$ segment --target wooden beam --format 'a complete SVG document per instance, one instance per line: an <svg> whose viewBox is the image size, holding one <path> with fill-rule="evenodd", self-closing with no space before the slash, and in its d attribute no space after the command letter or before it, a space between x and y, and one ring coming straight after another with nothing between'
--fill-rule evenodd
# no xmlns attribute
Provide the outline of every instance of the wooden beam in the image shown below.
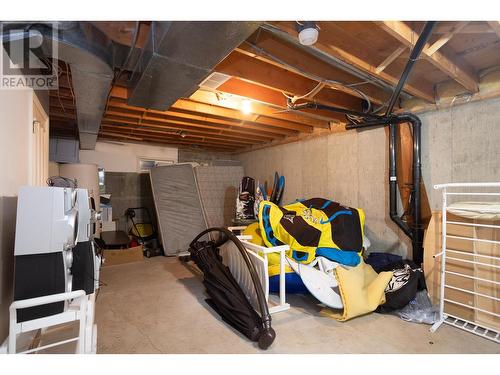
<svg viewBox="0 0 500 375"><path fill-rule="evenodd" d="M345 84L352 84L359 83L360 79L335 65L322 60L302 49L290 43L286 42L282 39L266 30L260 30L258 37L248 40L239 46L236 50L241 53L245 53L269 64L273 64L282 68L311 79L311 75L323 78L319 80L314 78L315 81L328 80L333 80L341 82ZM391 92L373 85L367 84L363 86L363 92L375 103L381 104L386 102L390 98ZM336 91L342 91L348 95L354 95L360 97L345 87L338 86Z"/></svg>
<svg viewBox="0 0 500 375"><path fill-rule="evenodd" d="M492 30L496 33L499 38L500 36L500 21L488 21L488 24Z"/></svg>
<svg viewBox="0 0 500 375"><path fill-rule="evenodd" d="M487 23L483 22L473 21L474 22L469 22L467 26L462 29L459 33L462 34L478 34L493 33L494 31L489 27ZM433 34L446 34L450 32L455 26L448 23L438 23L433 30Z"/></svg>
<svg viewBox="0 0 500 375"><path fill-rule="evenodd" d="M426 52L430 46L427 42L422 54L426 59L439 69L458 82L470 91L473 92L478 92L477 76L473 69L464 62L459 60L456 56L451 56L451 52L446 55L442 51L437 51L431 55ZM410 27L403 22L399 21L378 21L377 24L389 34L408 47L413 47L416 42L418 37Z"/></svg>
<svg viewBox="0 0 500 375"><path fill-rule="evenodd" d="M327 121L315 119L301 115L300 113L294 112L282 112L282 108L274 108L255 102L251 102L251 112L255 114L304 125L322 128L328 128L329 126ZM218 93L202 90L198 90L190 96L190 100L202 103L214 105L241 111L241 99L230 95L219 95ZM303 128L306 132L307 128Z"/></svg>
<svg viewBox="0 0 500 375"><path fill-rule="evenodd" d="M217 91L249 98L259 101L272 104L283 108L287 108L286 99L282 92L259 85L252 82L233 77L228 80L218 87ZM345 121L345 117L339 116L332 112L323 110L304 110L300 112L309 116L321 119L326 121L343 122Z"/></svg>
<svg viewBox="0 0 500 375"><path fill-rule="evenodd" d="M250 56L272 65L286 69L304 77L311 79L311 75L319 77L325 80L334 80L348 84L360 83L360 79L353 75L308 53L304 50L300 49L293 45L284 41L276 36L265 30L260 30L257 39L245 42L236 49L236 51ZM389 99L390 93L376 86L368 84L363 87L364 93L374 102L380 104L385 102ZM349 95L354 95L360 97L346 87L338 86L336 90L341 91ZM312 79L316 81L322 81L317 79ZM303 94L303 92L294 94Z"/></svg>
<svg viewBox="0 0 500 375"><path fill-rule="evenodd" d="M150 139L151 140L168 141L177 144L191 145L194 144L202 144L215 146L221 148L231 149L235 149L239 147L243 147L243 145L226 143L211 140L199 139L192 139L182 138L178 136L173 136L165 134L163 135L158 135L148 134L146 139L142 136L142 140ZM113 133L122 135L126 137L133 137L135 136L139 138L140 136L135 135L128 130L123 131L119 130L114 130ZM99 133L102 134L102 131Z"/></svg>
<svg viewBox="0 0 500 375"><path fill-rule="evenodd" d="M179 99L170 107L174 109L185 110L192 112L202 113L218 117L233 119L241 121L247 121L260 124L307 133L312 133L314 127L276 119L253 114L247 115L244 114L240 111L204 103L187 100L183 99Z"/></svg>
<svg viewBox="0 0 500 375"><path fill-rule="evenodd" d="M376 69L376 73L379 74L383 71L397 58L408 48L406 47L398 47L395 51L388 56L382 63L378 65Z"/></svg>
<svg viewBox="0 0 500 375"><path fill-rule="evenodd" d="M345 50L338 47L331 43L319 41L315 43L314 47L325 53L337 58L354 67L362 71L378 78L395 86L399 82L399 77L391 75L383 71L379 73L375 72L377 67L354 55ZM434 102L434 95L432 87L427 87L422 85L418 86L410 84L405 85L405 91L413 95L428 101L430 102ZM293 27L287 24L280 24L276 25L282 30L286 32L291 36L296 37L297 33Z"/></svg>
<svg viewBox="0 0 500 375"><path fill-rule="evenodd" d="M301 132L311 133L313 131L313 127L262 116L254 115L245 115L241 113L241 111L203 103L195 102L184 99L178 99L169 109L169 111L183 111L191 113L207 115L216 118L228 120L233 120L241 122L262 125L273 128L278 128ZM111 91L111 97L115 97L124 99L128 99L128 89L123 87L115 86Z"/></svg>
<svg viewBox="0 0 500 375"><path fill-rule="evenodd" d="M104 123L100 126L104 129L131 131L134 134L150 134L148 133L159 135L171 135L179 137L181 135L166 131L170 129L163 128L161 131L157 128L150 128L149 125L146 125L133 128L128 126L118 125ZM222 143L227 144L250 145L262 143L263 141L259 142L248 140L237 139L237 140L226 137L219 137L210 135L202 134L198 134L190 132L185 132L185 138L180 137L185 140L196 139L204 139L216 141L220 141Z"/></svg>
<svg viewBox="0 0 500 375"><path fill-rule="evenodd" d="M292 95L302 95L308 93L317 86L318 82L302 76L283 68L276 66L255 58L247 54L237 52L233 52L215 67L215 71L256 83L265 87ZM316 100L323 103L357 110L361 108L361 100L351 95L347 95L343 92L338 90L325 89L316 96Z"/></svg>
<svg viewBox="0 0 500 375"><path fill-rule="evenodd" d="M220 147L208 144L201 144L185 143L165 140L153 139L143 139L140 143L146 143L158 145L175 146L177 147L184 146L184 148L193 149L200 149L200 150L204 149L216 151L227 152L231 152L236 150L237 148L232 147L230 148ZM98 140L102 140L119 141L124 141L124 138L120 135L105 135L99 134Z"/></svg>
<svg viewBox="0 0 500 375"><path fill-rule="evenodd" d="M209 140L201 138L195 138L191 137L181 138L180 136L173 134L156 134L145 132L133 132L129 129L120 129L114 128L113 132L117 134L125 134L123 135L142 137L143 139L147 136L149 139L153 139L166 140L177 142L180 144L184 144L203 143L210 144L222 147L232 148L237 147L242 147L244 144L234 144L227 142L222 142L213 140Z"/></svg>
<svg viewBox="0 0 500 375"><path fill-rule="evenodd" d="M271 127L263 125L227 119L222 119L198 113L185 111L174 110L165 111L147 110L146 117L148 118L166 120L170 122L203 128L210 128L229 129L232 131L244 134L250 134L257 131L260 136L273 138L296 133L298 131ZM131 109L135 109L139 111L143 110L142 108L129 106L120 99L111 99L109 102L109 107L114 109L118 108Z"/></svg>
<svg viewBox="0 0 500 375"><path fill-rule="evenodd" d="M106 136L106 135L111 136L115 136L119 137L134 140L141 141L144 139L141 137L133 136L125 134L112 132L113 131L106 131L102 130L101 132L100 130L100 134Z"/></svg>
<svg viewBox="0 0 500 375"><path fill-rule="evenodd" d="M176 125L171 125L170 123L161 121L155 121L147 119L143 119L140 123L138 122L124 120L120 121L105 117L102 122L102 124L118 126L125 128L134 129L149 128L166 131L183 131L188 134L206 136L211 137L215 137L215 139L224 139L238 141L242 141L246 143L255 143L264 142L270 140L269 138L264 138L256 136L235 134L222 130L213 129L212 131L206 130L194 129L189 127Z"/></svg>
<svg viewBox="0 0 500 375"><path fill-rule="evenodd" d="M451 31L441 36L434 42L428 47L424 49L424 53L428 55L429 56L431 56L452 39L453 36L458 33L470 22L467 21L463 21L465 22L459 22L453 27Z"/></svg>

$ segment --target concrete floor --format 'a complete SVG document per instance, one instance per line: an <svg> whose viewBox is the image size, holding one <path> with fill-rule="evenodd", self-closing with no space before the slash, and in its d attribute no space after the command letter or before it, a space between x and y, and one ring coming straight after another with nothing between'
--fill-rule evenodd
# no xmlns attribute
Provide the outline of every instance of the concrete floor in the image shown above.
<svg viewBox="0 0 500 375"><path fill-rule="evenodd" d="M101 280L104 284L97 297L96 316L98 327L98 353L262 353L256 345L228 326L206 305L200 271L191 263L183 264L175 258L156 257L140 262L102 268ZM320 309L312 296L288 296L292 308L288 311L274 315L272 324L277 334L276 340L267 352L276 353L500 353L500 345L444 324L434 335L428 332L428 325L404 322L397 317L374 313L342 323L317 315Z"/></svg>

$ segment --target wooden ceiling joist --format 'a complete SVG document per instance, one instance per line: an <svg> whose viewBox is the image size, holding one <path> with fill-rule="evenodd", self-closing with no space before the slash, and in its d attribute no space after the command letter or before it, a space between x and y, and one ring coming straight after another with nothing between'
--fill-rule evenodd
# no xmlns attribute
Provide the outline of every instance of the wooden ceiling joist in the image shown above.
<svg viewBox="0 0 500 375"><path fill-rule="evenodd" d="M165 136L174 135L181 138L186 140L195 139L204 139L211 140L215 142L219 142L223 144L234 145L239 145L241 146L259 143L263 142L257 142L250 140L240 139L236 139L228 137L220 136L216 136L204 134L199 134L191 132L184 132L184 137L177 133L166 131L169 129L162 129L152 128L148 125L142 125L138 127L132 128L126 126L120 125L115 125L104 122L101 126L103 129L122 130L130 131L137 135L146 134L154 134L160 136Z"/></svg>
<svg viewBox="0 0 500 375"><path fill-rule="evenodd" d="M477 34L482 34L495 32L488 26L487 22L480 22L474 21L476 22L470 22L461 30L456 33ZM442 23L438 23L433 30L433 34L447 34L451 32L455 28L455 24L448 22L444 22Z"/></svg>
<svg viewBox="0 0 500 375"><path fill-rule="evenodd" d="M275 66L242 53L236 52L232 52L226 59L216 66L215 71L250 81L278 91L297 96L306 94L312 90L318 85L318 81L312 80L280 67ZM352 95L348 95L341 91L328 89L324 89L315 96L316 101L345 108L361 109L361 99Z"/></svg>
<svg viewBox="0 0 500 375"><path fill-rule="evenodd" d="M462 85L468 90L472 92L477 92L478 90L477 76L472 68L455 56L452 56L450 52L445 54L443 51L436 51L429 55L429 43L427 43L421 55L435 66ZM378 21L377 24L390 35L392 36L406 46L412 48L417 41L418 37L408 25L400 21Z"/></svg>
<svg viewBox="0 0 500 375"><path fill-rule="evenodd" d="M173 147L178 147L187 149L204 150L216 151L225 152L233 152L237 150L237 148L230 148L220 147L212 145L206 144L200 144L186 143L166 140L150 139L143 139L138 142L156 145L166 146ZM99 139L107 141L120 142L128 141L122 135L107 134L99 133Z"/></svg>
<svg viewBox="0 0 500 375"><path fill-rule="evenodd" d="M172 105L170 109L176 109L191 112L201 113L217 117L242 121L264 125L307 133L313 133L313 126L303 125L273 118L252 114L247 115L238 110L234 110L200 102L196 102L184 99L180 99Z"/></svg>
<svg viewBox="0 0 500 375"><path fill-rule="evenodd" d="M315 43L314 47L323 52L340 60L364 72L377 77L384 81L393 85L397 85L399 78L384 71L377 73L377 67L371 64L349 52L330 43L319 41ZM407 84L405 87L405 91L417 97L430 102L434 102L434 93L432 87L417 86L414 84ZM289 24L285 23L281 23L276 26L295 38L298 32ZM324 29L321 33L327 40L327 36Z"/></svg>
<svg viewBox="0 0 500 375"><path fill-rule="evenodd" d="M272 104L283 108L283 111L292 111L287 108L286 99L282 92L241 79L232 77L217 88L218 91L252 99L258 101ZM341 121L345 121L345 117L341 116L330 111L322 110L301 110L300 113L303 114L326 121L333 121L337 122Z"/></svg>
<svg viewBox="0 0 500 375"><path fill-rule="evenodd" d="M226 139L231 140L246 140L250 142L264 142L275 138L262 137L257 135L233 133L229 131L221 129L200 129L169 123L170 122L152 120L145 118L141 121L115 120L112 118L105 117L102 122L102 124L108 124L120 126L125 126L131 128L138 129L145 127L169 131L183 131L188 134L215 136L222 136Z"/></svg>
<svg viewBox="0 0 500 375"><path fill-rule="evenodd" d="M298 132L295 130L283 129L259 124L228 119L222 119L193 112L180 111L176 109L172 109L167 111L148 110L145 115L145 118L150 118L156 120L165 120L166 122L177 123L184 125L188 125L201 128L207 128L212 129L216 128L223 129L230 129L233 131L245 134L249 134L257 132L261 136L273 138L296 133ZM129 106L123 102L118 102L116 98L109 102L109 109L117 109L118 116L122 116L121 109L136 109L139 114L144 110L138 107L133 107ZM110 114L106 113L106 116Z"/></svg>
<svg viewBox="0 0 500 375"><path fill-rule="evenodd" d="M312 133L314 127L307 125L300 124L268 117L253 114L247 115L243 114L241 111L205 103L192 101L185 99L178 99L169 109L170 111L174 110L206 115L216 118L234 120L278 128L308 133ZM111 96L126 99L128 95L127 89L115 86L111 91Z"/></svg>
<svg viewBox="0 0 500 375"><path fill-rule="evenodd" d="M328 128L329 126L327 121L310 118L296 112L282 112L282 108L274 108L254 102L251 105L251 112L254 114L274 118L279 120L283 120L299 124L304 125L322 128ZM241 101L239 98L233 99L230 95L229 97L213 92L203 90L199 90L190 96L190 100L202 103L221 106L239 111L241 108ZM306 132L308 130L304 128Z"/></svg>
<svg viewBox="0 0 500 375"><path fill-rule="evenodd" d="M117 130L115 129L111 132L126 137L133 137L142 138L142 140L154 140L162 142L168 142L181 144L186 145L198 144L199 145L215 146L221 149L234 150L245 146L241 144L236 144L224 143L212 140L209 140L201 138L181 138L178 136L172 135L174 136L165 135L145 134L142 136L138 133L134 133L129 130ZM104 132L101 130L100 134Z"/></svg>
<svg viewBox="0 0 500 375"><path fill-rule="evenodd" d="M258 39L241 45L235 51L248 55L269 64L285 69L305 78L312 79L317 82L327 80L334 80L343 83L347 85L359 83L360 79L346 72L311 55L306 52L278 39L269 33L264 31L258 34ZM367 97L372 101L379 104L383 103L389 99L390 93L372 85L364 85L363 90ZM346 86L338 85L335 90L351 96L360 97ZM313 79L312 76L316 77L321 79ZM338 105L340 103L329 103Z"/></svg>
<svg viewBox="0 0 500 375"><path fill-rule="evenodd" d="M424 49L424 53L428 55L429 56L431 56L447 43L451 40L453 36L461 31L469 22L467 21L462 21L464 22L459 22L447 33L442 35L434 42L428 47Z"/></svg>
<svg viewBox="0 0 500 375"><path fill-rule="evenodd" d="M193 127L189 124L166 120L162 118L154 117L149 117L146 114L142 119L137 117L127 116L120 116L120 112L117 113L109 111L103 119L103 122L109 122L125 124L132 128L132 127L156 125L171 129L183 130L190 134L206 134L208 135L216 133L224 134L230 137L249 139L258 142L282 138L282 136L276 135L272 137L266 136L260 136L259 133L245 133L233 132L232 129L219 128L211 127L211 129Z"/></svg>
<svg viewBox="0 0 500 375"><path fill-rule="evenodd" d="M118 79L110 93L102 119L99 140L138 142L203 150L215 150L223 152L239 152L316 137L344 130L345 116L331 111L307 109L294 112L287 107L287 96L298 98L298 103L309 101L359 111L365 108L364 98L368 98L374 108L386 103L393 88L397 84L410 50L418 38L418 32L425 22L370 22L317 22L321 29L318 42L311 48L298 44L294 21L268 23L229 54L213 71L230 76L217 87L209 86L217 81L216 77L188 98L180 98L169 108L163 111L127 105L130 90L124 79ZM443 81L447 81L459 90L476 92L478 87L477 72L496 67L500 62L495 56L500 29L500 21L478 22L457 22L445 21L437 24L421 58L405 87L404 98L421 103L421 99L433 103ZM78 136L76 99L68 66L60 61L59 90L48 92L52 134L73 137ZM251 100L250 114L243 111L245 100Z"/></svg>
<svg viewBox="0 0 500 375"><path fill-rule="evenodd" d="M383 71L407 49L407 47L398 47L395 51L388 56L384 61L377 66L376 71L377 75Z"/></svg>

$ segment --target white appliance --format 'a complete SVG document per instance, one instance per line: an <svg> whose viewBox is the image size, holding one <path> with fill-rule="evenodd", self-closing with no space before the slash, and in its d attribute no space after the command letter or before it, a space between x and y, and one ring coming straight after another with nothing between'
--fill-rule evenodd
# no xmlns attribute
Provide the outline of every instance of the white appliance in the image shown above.
<svg viewBox="0 0 500 375"><path fill-rule="evenodd" d="M15 246L14 256L50 253L67 251L75 247L78 236L77 190L68 188L22 186L18 195Z"/></svg>
<svg viewBox="0 0 500 375"><path fill-rule="evenodd" d="M39 329L43 332L51 327L78 320L80 324L79 335L74 338L43 346L27 349L24 353L34 352L73 341L77 341L76 353L96 353L97 328L94 322L95 291L99 286L99 276L100 258L96 253L93 240L99 217L95 210L95 205L86 189L75 189L59 187L41 187L23 186L19 192L16 224L14 301L10 308L10 322L9 337L0 348L0 352L17 353L17 339L20 334L29 336L34 329Z"/></svg>

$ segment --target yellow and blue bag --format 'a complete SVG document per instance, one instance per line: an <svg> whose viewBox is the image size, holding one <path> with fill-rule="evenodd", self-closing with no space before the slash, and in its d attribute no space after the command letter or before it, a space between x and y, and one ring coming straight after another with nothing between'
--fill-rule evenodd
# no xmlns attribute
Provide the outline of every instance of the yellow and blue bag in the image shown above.
<svg viewBox="0 0 500 375"><path fill-rule="evenodd" d="M314 198L300 201L281 207L267 201L260 202L259 210L259 225L264 243L269 247L288 244L292 250L292 258L301 263L310 263L318 256L323 256L331 260L345 265L356 266L360 261L360 256L363 246L363 232L365 217L363 210L344 206L337 202L321 198Z"/></svg>

